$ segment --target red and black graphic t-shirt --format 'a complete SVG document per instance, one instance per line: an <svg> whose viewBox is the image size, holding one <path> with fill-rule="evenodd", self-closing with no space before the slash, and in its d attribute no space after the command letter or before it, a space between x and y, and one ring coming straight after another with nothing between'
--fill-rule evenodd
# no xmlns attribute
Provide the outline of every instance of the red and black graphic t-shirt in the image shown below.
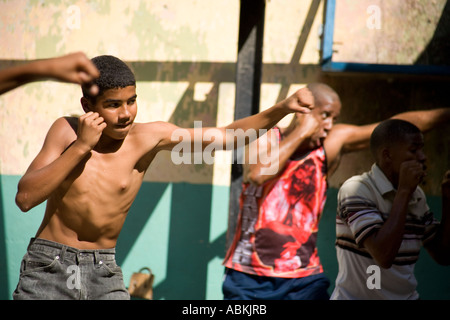
<svg viewBox="0 0 450 320"><path fill-rule="evenodd" d="M323 272L322 266L319 259L316 244L319 221L326 199L327 184L326 175L326 158L323 146L312 151L299 159L290 159L281 174L276 178L268 181L260 186L249 184L244 184L240 199L240 211L237 229L231 246L226 255L224 265L229 268L252 274L272 277L295 278L303 277Z"/></svg>

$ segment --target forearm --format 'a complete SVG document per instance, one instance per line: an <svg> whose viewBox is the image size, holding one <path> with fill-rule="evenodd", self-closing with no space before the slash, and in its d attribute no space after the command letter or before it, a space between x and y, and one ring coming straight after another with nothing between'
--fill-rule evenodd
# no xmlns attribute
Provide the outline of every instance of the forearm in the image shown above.
<svg viewBox="0 0 450 320"><path fill-rule="evenodd" d="M36 61L25 64L20 65L9 68L0 72L0 95L6 92L14 89L17 87L33 81L36 81L45 79L49 76L46 73L46 66L44 60L39 62Z"/></svg>
<svg viewBox="0 0 450 320"><path fill-rule="evenodd" d="M270 108L251 116L241 119L235 121L229 125L221 129L224 134L223 138L219 141L228 151L231 144L233 148L241 147L243 141L247 144L251 142L252 138L256 139L273 127L282 119L287 115L291 113L309 114L313 105L314 100L311 92L306 87L298 90L291 96L277 103Z"/></svg>
<svg viewBox="0 0 450 320"><path fill-rule="evenodd" d="M280 120L286 116L289 112L282 108L280 104L276 104L276 105L268 109L254 115L236 120L224 128L227 130L234 130L241 129L244 131L250 130L255 130L258 135L259 133L258 131L262 129L262 133L270 129L276 125Z"/></svg>
<svg viewBox="0 0 450 320"><path fill-rule="evenodd" d="M384 222L382 227L376 231L369 238L365 240L364 245L377 263L384 268L389 268L392 264L397 254L403 240L404 230L406 220L407 206L411 195L406 192L398 191L395 197L388 219Z"/></svg>
<svg viewBox="0 0 450 320"><path fill-rule="evenodd" d="M49 198L52 193L57 189L70 173L86 156L89 152L84 148L83 148L75 142L72 146L67 149L62 155L46 166L35 170L29 170L20 181L18 187L18 191L16 197L16 203L21 210L25 212L38 205Z"/></svg>
<svg viewBox="0 0 450 320"><path fill-rule="evenodd" d="M422 132L428 131L443 123L450 121L450 108L440 108L436 109L419 111L411 111L398 114L392 117L392 118L404 120L412 123L418 127Z"/></svg>
<svg viewBox="0 0 450 320"><path fill-rule="evenodd" d="M263 163L260 155L258 157L256 163L249 165L249 170L248 179L253 183L259 185L279 175L279 174L283 169L288 161L294 153L305 140L308 136L307 133L303 132L297 127L294 132L290 134L279 143L276 148L272 147L270 153L270 159L269 163ZM268 170L268 167L275 168L277 170Z"/></svg>

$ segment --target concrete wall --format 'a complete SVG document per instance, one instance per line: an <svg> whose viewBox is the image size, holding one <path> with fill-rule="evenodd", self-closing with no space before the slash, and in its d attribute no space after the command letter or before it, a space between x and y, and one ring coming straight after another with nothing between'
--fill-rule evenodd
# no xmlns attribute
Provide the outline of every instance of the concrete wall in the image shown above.
<svg viewBox="0 0 450 320"><path fill-rule="evenodd" d="M0 1L0 69L18 61L55 56L81 50L91 57L103 54L116 55L128 63L137 74L138 122L165 120L181 126L192 127L194 120L201 120L203 126L219 126L231 122L234 114L235 74L239 20L239 0L213 1L206 0L102 1ZM117 258L123 269L126 284L133 272L146 265L155 272L155 299L221 299L222 261L225 251L228 211L230 168L226 161L230 154L224 152L216 156L216 164L173 165L167 152L159 154L145 176L144 182L126 221L117 246ZM324 0L270 0L266 4L261 101L261 111L309 82L320 80L331 84L340 95L343 102L342 122L362 124L380 120L405 110L438 107L447 104L448 79L422 77L322 74L320 67L320 34L324 4ZM52 122L60 116L83 113L80 104L81 91L77 86L51 82L43 82L26 85L0 97L0 299L9 299L17 283L20 263L30 237L34 236L43 215L44 204L24 214L13 203L18 181L40 148L46 133ZM345 179L370 167L371 159L366 151L344 157L337 174L330 180L329 198L319 233L319 251L327 273L333 282L337 271L334 243L334 223L337 188ZM443 127L426 136L431 165L426 191L431 197L431 205L440 212L439 182L445 169L450 167L448 128ZM426 258L416 267L423 298L450 298L450 285L447 268L437 266ZM279 124L287 125L288 117Z"/></svg>
<svg viewBox="0 0 450 320"><path fill-rule="evenodd" d="M201 120L203 126L220 126L232 121L234 110L234 80L239 20L239 1L141 1L1 1L0 6L0 57L3 67L20 60L44 58L81 50L91 57L103 54L115 55L130 64L137 76L138 114L136 121L141 122L160 120L169 121L181 126L192 127L194 120ZM132 273L144 266L151 267L155 275L155 299L201 299L220 298L221 265L224 249L224 235L227 225L229 165L173 165L167 153L161 153L149 169L140 192L126 222L117 247L119 263L123 266L124 276L127 284ZM48 128L60 116L83 113L80 103L81 89L74 85L51 82L41 82L24 86L0 97L1 190L0 257L0 298L9 299L17 283L19 266L30 237L34 235L43 216L44 204L24 214L13 203L18 181L41 147Z"/></svg>

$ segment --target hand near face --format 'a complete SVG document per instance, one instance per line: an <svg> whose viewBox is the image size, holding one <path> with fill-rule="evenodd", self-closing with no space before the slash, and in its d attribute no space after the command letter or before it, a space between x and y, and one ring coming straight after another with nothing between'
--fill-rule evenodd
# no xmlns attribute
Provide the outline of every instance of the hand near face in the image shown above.
<svg viewBox="0 0 450 320"><path fill-rule="evenodd" d="M290 113L294 112L298 112L304 114L310 113L314 106L314 99L312 94L310 90L306 87L296 91L296 92L289 97L282 101L282 106Z"/></svg>
<svg viewBox="0 0 450 320"><path fill-rule="evenodd" d="M77 134L78 138L77 141L78 141L90 150L94 148L98 142L101 136L103 131L107 125L102 117L101 118L97 112L89 112L79 117L78 123L78 129Z"/></svg>
<svg viewBox="0 0 450 320"><path fill-rule="evenodd" d="M48 65L47 69L49 73L49 76L63 82L76 83L89 87L90 94L94 96L98 93L98 87L95 85L89 85L89 83L99 76L99 72L93 63L89 60L85 54L81 52L77 52L63 56L42 61Z"/></svg>
<svg viewBox="0 0 450 320"><path fill-rule="evenodd" d="M414 160L410 160L402 163L400 167L399 181L398 190L405 190L411 193L414 192L418 185L422 182L426 175L423 164L418 161Z"/></svg>
<svg viewBox="0 0 450 320"><path fill-rule="evenodd" d="M311 113L307 114L297 113L295 114L296 118L296 128L299 132L304 134L304 136L308 137L312 136L320 131L320 124L318 118L317 120L317 116Z"/></svg>

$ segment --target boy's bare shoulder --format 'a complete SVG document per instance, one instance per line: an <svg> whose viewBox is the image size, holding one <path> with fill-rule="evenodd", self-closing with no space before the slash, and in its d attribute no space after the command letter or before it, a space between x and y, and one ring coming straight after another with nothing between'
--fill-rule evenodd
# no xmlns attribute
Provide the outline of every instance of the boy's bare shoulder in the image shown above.
<svg viewBox="0 0 450 320"><path fill-rule="evenodd" d="M60 117L53 122L48 131L46 137L44 141L44 146L47 148L59 148L63 152L67 147L71 145L77 137L77 130L78 118L74 117Z"/></svg>
<svg viewBox="0 0 450 320"><path fill-rule="evenodd" d="M54 121L49 130L49 134L69 134L73 133L76 134L78 125L78 118L76 117L60 117Z"/></svg>
<svg viewBox="0 0 450 320"><path fill-rule="evenodd" d="M78 126L78 121L79 117L73 116L66 116L68 117L63 117L56 120L57 121L66 122L63 124L67 126L67 124L73 129L76 134Z"/></svg>
<svg viewBox="0 0 450 320"><path fill-rule="evenodd" d="M164 134L178 127L176 125L167 122L161 121L153 121L155 122L139 123L134 123L134 131L137 133L147 133L158 134L156 133Z"/></svg>
<svg viewBox="0 0 450 320"><path fill-rule="evenodd" d="M156 122L140 123L134 123L134 126L132 132L135 141L138 142L141 148L150 150L154 152L157 152L161 150L165 150L171 143L173 134L178 127L175 125L168 122L160 121L154 121Z"/></svg>

